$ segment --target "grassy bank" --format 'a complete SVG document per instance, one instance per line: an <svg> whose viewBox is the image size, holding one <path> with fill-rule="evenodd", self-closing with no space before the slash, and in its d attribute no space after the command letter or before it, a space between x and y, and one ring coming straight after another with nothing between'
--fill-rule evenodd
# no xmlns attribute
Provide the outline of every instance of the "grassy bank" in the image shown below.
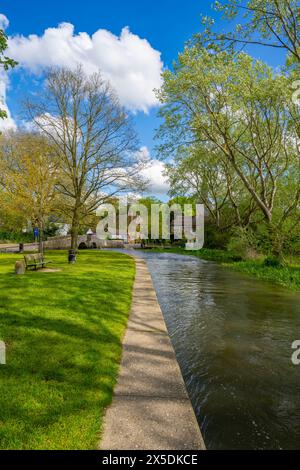
<svg viewBox="0 0 300 470"><path fill-rule="evenodd" d="M205 248L199 251L187 251L181 248L171 248L166 250L160 249L151 250L158 252L169 252L199 257L203 259L220 262L223 265L255 277L262 280L278 284L293 290L300 290L300 258L293 258L287 259L287 263L286 267L278 268L264 266L262 258L258 260L238 261L234 254L223 250L205 249Z"/></svg>
<svg viewBox="0 0 300 470"><path fill-rule="evenodd" d="M252 261L243 261L235 263L229 263L228 266L236 270L250 275L262 280L274 283L293 290L300 290L300 260L295 263L291 262L291 263L288 262L287 266L279 268L273 267L267 267L263 265L263 261L258 261L254 260Z"/></svg>
<svg viewBox="0 0 300 470"><path fill-rule="evenodd" d="M81 252L76 265L68 265L66 252L52 253L48 255L60 271L55 273L27 272L25 276L16 277L13 273L13 265L20 255L0 255L0 339L7 344L7 365L0 365L0 449L92 449L96 447L100 434L103 412L111 400L121 355L121 342L125 329L131 302L131 294L135 269L133 259L120 254L109 252Z"/></svg>

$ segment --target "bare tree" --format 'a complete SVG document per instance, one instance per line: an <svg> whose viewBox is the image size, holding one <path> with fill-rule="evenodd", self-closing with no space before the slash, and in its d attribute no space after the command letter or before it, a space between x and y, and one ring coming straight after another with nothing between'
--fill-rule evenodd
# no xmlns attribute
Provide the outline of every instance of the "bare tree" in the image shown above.
<svg viewBox="0 0 300 470"><path fill-rule="evenodd" d="M120 105L116 96L108 84L102 77L100 72L89 76L85 74L81 66L73 70L63 68L57 69L50 69L47 74L45 93L35 102L26 102L26 108L30 118L40 130L44 134L52 141L61 162L62 178L57 187L64 197L65 203L62 209L71 221L71 248L76 250L79 229L81 221L96 210L99 205L112 196L127 190L139 189L144 184L140 177L140 171L143 163L139 159L137 136L132 126L131 119Z"/></svg>

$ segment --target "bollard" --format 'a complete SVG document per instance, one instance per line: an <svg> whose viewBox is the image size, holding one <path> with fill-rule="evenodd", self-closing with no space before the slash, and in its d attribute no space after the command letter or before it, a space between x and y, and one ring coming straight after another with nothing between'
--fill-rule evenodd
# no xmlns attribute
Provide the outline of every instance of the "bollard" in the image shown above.
<svg viewBox="0 0 300 470"><path fill-rule="evenodd" d="M5 342L0 340L0 365L5 365L6 363L6 347Z"/></svg>
<svg viewBox="0 0 300 470"><path fill-rule="evenodd" d="M69 250L68 254L68 258L69 264L74 264L76 261L76 251L74 250Z"/></svg>
<svg viewBox="0 0 300 470"><path fill-rule="evenodd" d="M22 261L17 261L15 264L15 274L20 275L26 274L25 273L26 269L25 268L25 263Z"/></svg>

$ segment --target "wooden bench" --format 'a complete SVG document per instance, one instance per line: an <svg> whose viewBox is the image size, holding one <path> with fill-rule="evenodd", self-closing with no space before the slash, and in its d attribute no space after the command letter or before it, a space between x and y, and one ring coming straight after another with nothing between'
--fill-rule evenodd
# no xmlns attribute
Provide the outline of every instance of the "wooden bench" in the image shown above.
<svg viewBox="0 0 300 470"><path fill-rule="evenodd" d="M53 262L49 260L45 260L44 256L40 253L36 254L32 254L26 255L24 257L26 268L26 270L33 268L36 270L41 267L42 268L48 264L52 263Z"/></svg>

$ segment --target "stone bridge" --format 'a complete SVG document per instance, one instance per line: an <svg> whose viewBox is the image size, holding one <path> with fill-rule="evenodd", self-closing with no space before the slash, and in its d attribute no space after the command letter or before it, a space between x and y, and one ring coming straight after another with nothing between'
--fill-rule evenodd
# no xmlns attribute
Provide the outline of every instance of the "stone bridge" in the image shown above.
<svg viewBox="0 0 300 470"><path fill-rule="evenodd" d="M113 248L124 248L125 245L123 241L119 240L102 240L98 239L96 235L83 235L78 237L78 249L90 249ZM66 250L70 249L71 243L71 237L67 236L63 236L59 237L53 237L44 242L44 248L51 250ZM5 253L13 253L19 251L19 244L15 243L9 244L0 244L0 252ZM23 245L26 251L36 251L39 247L38 243L28 243Z"/></svg>
<svg viewBox="0 0 300 470"><path fill-rule="evenodd" d="M82 235L78 237L78 249L90 249L113 248L124 248L124 242L120 240L104 240L100 239L95 235ZM48 249L58 250L65 249L69 249L71 244L71 237L67 236L62 237L54 237L47 240L44 244L45 248Z"/></svg>

